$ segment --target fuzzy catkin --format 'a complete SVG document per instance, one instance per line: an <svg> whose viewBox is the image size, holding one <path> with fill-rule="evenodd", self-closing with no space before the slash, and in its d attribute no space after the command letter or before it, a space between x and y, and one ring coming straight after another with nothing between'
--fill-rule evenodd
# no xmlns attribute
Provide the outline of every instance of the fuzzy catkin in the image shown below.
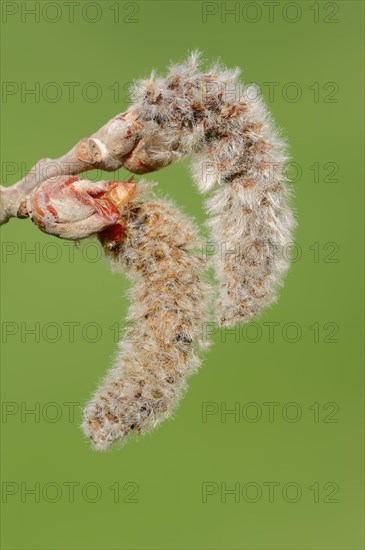
<svg viewBox="0 0 365 550"><path fill-rule="evenodd" d="M215 244L214 260L219 287L216 309L219 323L228 327L242 321L247 321L276 299L277 291L289 266L288 253L295 221L289 204L289 193L282 168L287 158L286 147L254 85L245 88L239 82L239 69L228 70L217 63L203 73L199 71L199 53L193 53L186 63L172 66L166 78L157 78L153 73L149 80L141 80L133 86L133 101L143 128L139 145L126 160L125 167L132 171L142 173L165 166L188 155L192 155L192 175L201 192L214 191L206 204L210 217L209 224Z"/></svg>
<svg viewBox="0 0 365 550"><path fill-rule="evenodd" d="M205 280L205 263L201 254L201 243L192 222L168 202L158 200L146 192L147 184L139 184L137 194L121 211L122 219L126 221L128 229L126 237L117 248L110 252L105 244L115 270L126 272L133 284L130 294L131 302L128 318L133 324L127 330L120 344L114 368L109 372L89 404L85 407L82 428L97 450L104 450L115 441L124 442L131 432L139 434L147 432L171 414L187 386L186 380L199 366L199 351L208 348L208 342L204 334L204 323L209 317L209 303L210 289Z"/></svg>

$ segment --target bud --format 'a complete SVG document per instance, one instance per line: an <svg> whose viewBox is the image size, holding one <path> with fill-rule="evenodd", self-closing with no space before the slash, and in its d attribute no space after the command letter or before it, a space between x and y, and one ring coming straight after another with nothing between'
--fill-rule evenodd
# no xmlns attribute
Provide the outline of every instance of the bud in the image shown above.
<svg viewBox="0 0 365 550"><path fill-rule="evenodd" d="M72 176L56 176L45 181L29 195L26 204L26 209L31 219L43 232L55 235L61 238L75 240L82 239L117 225L124 227L124 223L121 219L120 208L129 201L136 189L134 182L93 182ZM122 236L123 231L118 231L114 233Z"/></svg>

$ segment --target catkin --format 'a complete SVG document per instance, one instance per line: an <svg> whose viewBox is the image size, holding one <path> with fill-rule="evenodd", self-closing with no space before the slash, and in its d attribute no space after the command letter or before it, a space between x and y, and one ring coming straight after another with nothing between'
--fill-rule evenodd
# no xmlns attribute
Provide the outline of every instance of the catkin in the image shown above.
<svg viewBox="0 0 365 550"><path fill-rule="evenodd" d="M147 184L139 183L137 193L129 203L122 208L121 215L127 226L127 235L117 248L110 251L105 241L105 250L110 255L114 270L126 272L132 283L130 294L131 304L127 318L132 324L126 331L121 341L114 368L109 372L89 404L85 407L82 428L97 450L104 450L115 441L124 442L130 433L140 434L147 432L171 414L187 386L186 380L199 366L199 351L207 348L208 343L204 333L204 324L209 318L209 303L210 289L205 280L205 263L201 253L201 243L193 224L168 202L152 197Z"/></svg>
<svg viewBox="0 0 365 550"><path fill-rule="evenodd" d="M192 155L192 175L201 192L213 191L206 205L210 216L209 225L214 241L214 260L219 287L216 308L219 324L230 326L242 321L247 321L276 299L277 291L289 266L288 252L295 224L289 200L289 193L283 168L287 158L286 147L254 85L244 87L239 81L239 69L228 70L217 63L203 73L199 71L199 53L193 53L186 63L172 66L166 78L158 78L153 73L150 79L138 81L133 87L133 99L142 126L141 139L136 148L125 158L125 165L131 172L142 173L163 167L188 155Z"/></svg>

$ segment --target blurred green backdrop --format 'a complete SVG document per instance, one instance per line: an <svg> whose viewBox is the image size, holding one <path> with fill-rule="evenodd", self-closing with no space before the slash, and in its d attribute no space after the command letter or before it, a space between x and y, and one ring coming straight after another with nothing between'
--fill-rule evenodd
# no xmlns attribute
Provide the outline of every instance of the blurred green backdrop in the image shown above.
<svg viewBox="0 0 365 550"><path fill-rule="evenodd" d="M277 304L249 327L233 333L215 332L215 343L174 418L150 435L104 454L93 453L79 430L80 410L111 362L115 349L115 335L126 314L126 279L111 274L95 243L82 243L79 248L42 234L28 221L13 220L1 229L2 251L2 546L11 549L363 549L363 482L362 271L363 31L363 3L359 1L331 2L199 2L192 1L2 2L2 183L11 185L42 156L57 157L128 105L127 88L133 79L148 75L153 68L163 72L171 60L182 60L190 50L201 48L207 61L219 57L229 66L241 66L244 82L258 82L278 125L283 127L291 147L293 184L298 222L294 262ZM153 174L161 190L203 223L202 200L190 180L186 163Z"/></svg>

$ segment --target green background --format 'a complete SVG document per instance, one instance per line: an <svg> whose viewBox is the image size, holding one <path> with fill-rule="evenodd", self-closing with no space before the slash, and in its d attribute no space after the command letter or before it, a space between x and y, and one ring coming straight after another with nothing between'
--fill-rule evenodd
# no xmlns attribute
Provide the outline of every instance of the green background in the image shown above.
<svg viewBox="0 0 365 550"><path fill-rule="evenodd" d="M65 3L41 2L17 3L18 13L6 16L16 3L2 2L2 80L13 94L2 95L2 181L7 186L20 179L23 164L29 169L39 158L59 156L128 105L127 86L135 78L148 75L153 67L162 72L171 60L181 60L193 49L200 48L208 61L220 56L226 65L242 67L244 82L258 82L278 125L285 129L293 160L295 207L299 224L296 234L298 259L293 264L277 304L262 315L256 324L235 334L215 332L213 345L174 418L149 435L106 453L93 452L79 429L80 411L70 421L65 402L85 403L110 364L115 350L113 328L125 318L127 279L111 274L104 260L92 261L98 248L84 243L77 250L37 230L29 221L12 220L2 228L2 397L6 413L2 418L2 546L7 549L354 549L363 548L362 503L363 470L362 279L362 178L363 122L362 98L363 2L296 2L294 8L280 2L271 21L265 4L237 3L237 16L224 15L224 3L209 3L213 14L202 20L202 2L123 2L116 17L117 2L98 2L98 11L83 0L75 5L74 22L70 23ZM153 175L160 188L189 213L204 222L203 200L190 181L186 162ZM236 405L242 414L238 420L229 414L224 423L219 413ZM237 498L228 494L224 503L224 484L244 490ZM217 493L202 500L203 482L211 482ZM202 409L208 401L219 411L203 420ZM23 491L39 483L41 501ZM78 82L73 102L68 96L66 82ZM273 422L269 421L267 402L278 402ZM68 497L67 482L77 482L74 503ZM272 503L268 497L268 482L279 482ZM21 90L39 85L39 97L21 94ZM70 342L66 323L76 322L74 342ZM94 102L91 82L96 82L103 94ZM116 483L121 487L119 503L109 487ZM39 339L25 332L37 324L41 333ZM43 9L38 22L25 9ZM295 487L303 492L298 502L290 502ZM265 82L278 82L273 99ZM30 407L40 407L39 417L25 414ZM55 83L62 95L54 101L51 83ZM279 323L271 342L268 323ZM92 482L102 492L99 500L93 503L94 493ZM303 416L296 422L289 422L298 409ZM249 502L260 488L263 495L255 502ZM251 421L257 408L263 416L255 422ZM62 487L60 499L56 501L56 487ZM296 89L302 96L294 102ZM115 98L116 82L121 93Z"/></svg>

